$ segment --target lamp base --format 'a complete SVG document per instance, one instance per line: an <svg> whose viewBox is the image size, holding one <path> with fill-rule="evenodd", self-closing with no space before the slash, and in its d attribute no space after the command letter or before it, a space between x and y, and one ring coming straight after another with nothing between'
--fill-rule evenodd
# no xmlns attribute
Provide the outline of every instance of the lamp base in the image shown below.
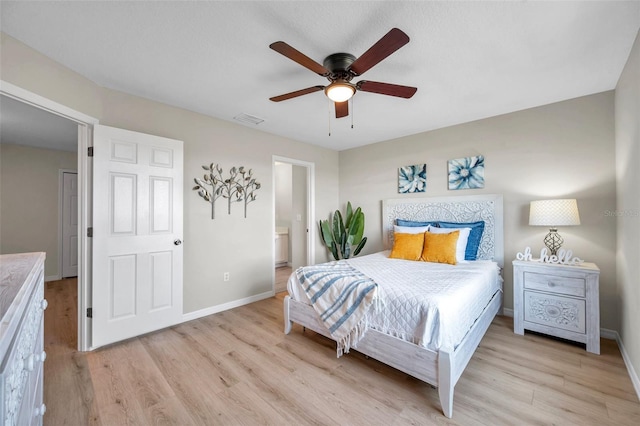
<svg viewBox="0 0 640 426"><path fill-rule="evenodd" d="M557 255L558 250L559 250L564 242L563 238L557 233L557 228L550 228L549 233L545 236L544 241L545 245L549 250L551 255Z"/></svg>

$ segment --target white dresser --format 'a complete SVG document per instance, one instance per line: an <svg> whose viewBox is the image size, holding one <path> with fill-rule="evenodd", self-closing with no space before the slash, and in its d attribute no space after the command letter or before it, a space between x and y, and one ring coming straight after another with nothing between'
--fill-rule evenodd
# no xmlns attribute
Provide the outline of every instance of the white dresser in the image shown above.
<svg viewBox="0 0 640 426"><path fill-rule="evenodd" d="M513 261L514 277L514 333L523 335L526 329L586 344L586 351L600 354L599 271L598 267L592 263L583 263L579 265L571 265L551 264L527 261Z"/></svg>
<svg viewBox="0 0 640 426"><path fill-rule="evenodd" d="M41 425L46 408L43 402L43 363L46 358L46 354L43 349L43 330L44 317L43 312L47 305L44 295L44 265L45 253L0 255L0 353L1 357L0 372L0 425L10 426L17 425Z"/></svg>

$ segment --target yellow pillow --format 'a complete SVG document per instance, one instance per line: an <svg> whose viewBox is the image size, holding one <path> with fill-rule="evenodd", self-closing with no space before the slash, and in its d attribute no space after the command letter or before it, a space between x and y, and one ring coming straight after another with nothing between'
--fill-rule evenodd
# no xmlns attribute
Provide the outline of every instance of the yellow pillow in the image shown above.
<svg viewBox="0 0 640 426"><path fill-rule="evenodd" d="M418 261L421 257L423 249L424 237L424 233L413 234L401 233L394 233L394 243L389 257L399 259Z"/></svg>
<svg viewBox="0 0 640 426"><path fill-rule="evenodd" d="M438 234L427 232L424 235L424 244L421 257L423 261L456 265L456 251L457 241L459 237L460 231L454 231L454 232L443 234Z"/></svg>

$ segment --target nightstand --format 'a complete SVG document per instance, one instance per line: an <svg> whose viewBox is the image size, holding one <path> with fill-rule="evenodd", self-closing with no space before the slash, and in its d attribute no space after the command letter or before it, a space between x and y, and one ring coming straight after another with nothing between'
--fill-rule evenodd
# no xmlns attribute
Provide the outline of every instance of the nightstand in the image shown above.
<svg viewBox="0 0 640 426"><path fill-rule="evenodd" d="M592 263L583 263L579 265L565 265L516 260L512 262L514 275L514 333L523 335L525 329L586 344L586 351L596 354L600 353L599 271L598 267Z"/></svg>

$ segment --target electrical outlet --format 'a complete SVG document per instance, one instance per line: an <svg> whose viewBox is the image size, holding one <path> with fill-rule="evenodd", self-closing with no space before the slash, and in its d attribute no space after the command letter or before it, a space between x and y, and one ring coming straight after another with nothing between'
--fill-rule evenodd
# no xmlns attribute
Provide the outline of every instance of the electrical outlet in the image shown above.
<svg viewBox="0 0 640 426"><path fill-rule="evenodd" d="M223 281L228 282L230 279L230 273L228 272L224 272L223 277Z"/></svg>
<svg viewBox="0 0 640 426"><path fill-rule="evenodd" d="M296 220L299 221L303 220L302 219L302 218L301 214L297 214L296 216Z"/></svg>

